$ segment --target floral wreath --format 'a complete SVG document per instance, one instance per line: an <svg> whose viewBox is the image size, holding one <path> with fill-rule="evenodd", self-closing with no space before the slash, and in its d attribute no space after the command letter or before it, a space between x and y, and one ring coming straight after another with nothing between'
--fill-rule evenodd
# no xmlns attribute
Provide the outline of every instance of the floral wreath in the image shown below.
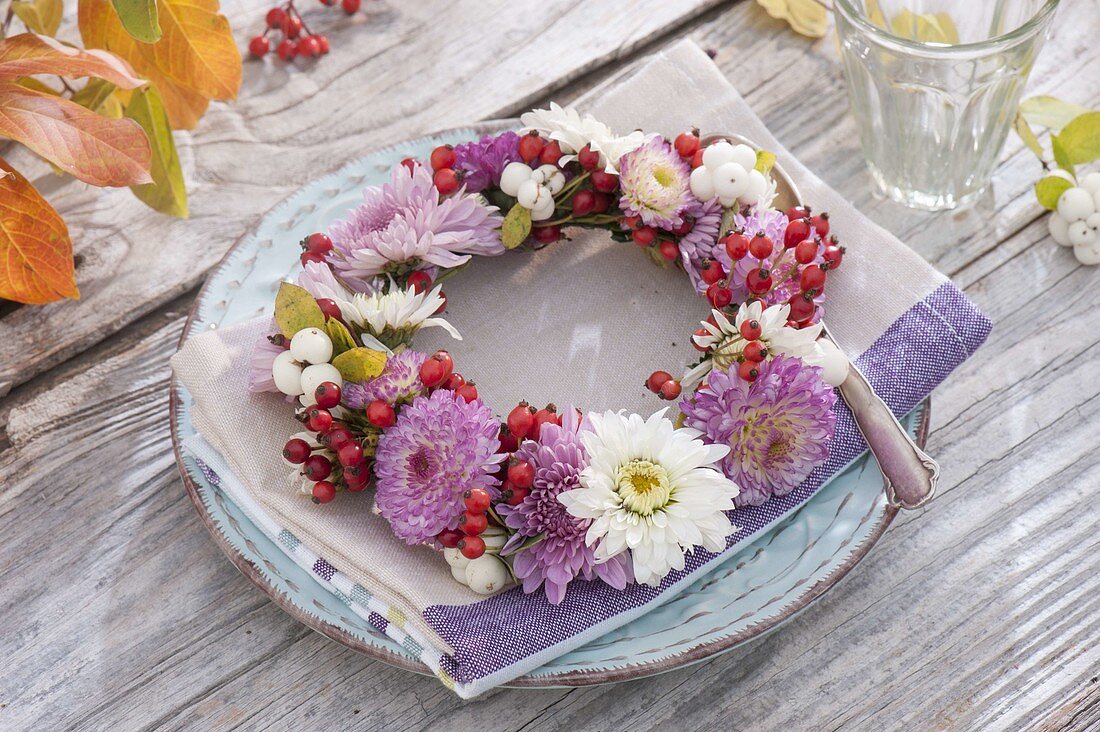
<svg viewBox="0 0 1100 732"><path fill-rule="evenodd" d="M273 333L254 348L250 388L280 392L295 400L295 416L304 428L283 446L292 484L316 503L329 503L341 492L374 491L373 508L407 544L440 548L457 581L484 595L516 583L559 604L574 579L601 581L622 591L632 581L656 586L698 546L717 553L736 530L726 512L739 506L756 505L795 489L826 457L835 426L833 387L847 375L847 359L820 333L827 274L841 265L844 250L830 233L827 214L812 215L808 207L774 210L773 154L719 139L704 145L696 129L670 139L638 130L621 137L590 116L554 105L522 115L523 128L433 150L428 161L404 159L384 185L365 188L363 203L328 231L304 238L298 284L283 283L276 298ZM502 420L495 417L446 351L425 354L409 347L418 330L434 326L461 337L442 316L448 304L440 283L479 256L493 256L518 248L538 249L562 239L565 225L604 229L616 240L635 243L660 265L681 267L712 309L691 340L702 356L680 378L655 370L644 384L661 399L679 402L675 423L663 408L652 416L517 404Z"/></svg>

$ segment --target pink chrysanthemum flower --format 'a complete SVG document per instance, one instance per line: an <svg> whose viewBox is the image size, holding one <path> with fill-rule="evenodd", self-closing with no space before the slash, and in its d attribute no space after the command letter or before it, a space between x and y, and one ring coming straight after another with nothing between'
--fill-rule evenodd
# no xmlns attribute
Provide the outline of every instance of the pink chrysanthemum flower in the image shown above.
<svg viewBox="0 0 1100 732"><path fill-rule="evenodd" d="M708 286L703 280L700 274L703 260L715 258L715 251L719 248L718 239L724 209L717 198L704 202L695 200L684 210L684 216L691 218L693 222L692 228L679 242L682 263L695 290L700 294L705 293Z"/></svg>
<svg viewBox="0 0 1100 732"><path fill-rule="evenodd" d="M799 485L828 455L828 444L835 430L835 415L832 410L836 397L834 390L822 381L820 368L807 365L798 358L781 355L761 365L759 377L753 383L740 379L736 363L727 370L712 370L705 386L680 404L686 425L702 432L706 442L731 446L731 451L721 462L724 473L741 488L736 505L760 505L773 496L785 495Z"/></svg>
<svg viewBox="0 0 1100 732"><path fill-rule="evenodd" d="M407 399L420 395L426 390L419 377L419 369L427 358L425 354L411 349L406 349L389 358L381 374L365 383L351 382L344 385L342 395L345 406L354 409L363 409L372 402L379 399L392 404L401 399Z"/></svg>
<svg viewBox="0 0 1100 732"><path fill-rule="evenodd" d="M279 392L273 379L272 370L275 358L285 350L286 346L274 344L269 337L262 337L254 346L250 362L249 390L255 392ZM273 323L273 335L279 335Z"/></svg>
<svg viewBox="0 0 1100 732"><path fill-rule="evenodd" d="M497 508L510 528L516 531L502 550L505 555L532 537L542 534L543 538L536 544L520 551L514 556L513 569L527 594L544 585L547 598L553 604L561 604L569 582L579 577L585 580L598 578L621 591L634 578L629 554L624 552L603 563L596 563L595 547L586 546L585 537L592 520L573 517L558 499L559 494L579 487L581 473L588 458L577 432L586 428L574 409L568 408L563 416L563 426L547 423L541 428L540 441L526 440L515 454L518 459L531 462L535 467L535 481L530 493L517 507L502 505Z"/></svg>
<svg viewBox="0 0 1100 732"><path fill-rule="evenodd" d="M620 161L620 184L622 192L620 207L626 215L637 215L647 225L666 230L672 230L681 224L683 210L695 200L689 188L690 166L662 137L654 137L645 144L623 155Z"/></svg>
<svg viewBox="0 0 1100 732"><path fill-rule="evenodd" d="M479 196L462 191L442 199L427 168L417 165L411 170L402 164L393 169L390 183L364 189L364 203L351 212L347 219L333 224L329 232L335 246L329 257L335 269L348 284L357 288L364 287L376 276L418 269L452 268L467 262L471 255L496 255L504 252L499 233L502 218L495 207L485 204Z"/></svg>
<svg viewBox="0 0 1100 732"><path fill-rule="evenodd" d="M493 416L491 410L479 400L467 402L450 391L441 389L428 396L420 396L401 410L395 424L382 433L375 456L376 504L382 516L388 520L394 533L411 545L430 542L442 530L455 527L459 516L464 512L463 493L472 488L484 488L494 498L499 495L498 482L494 476L498 465L506 456L497 452L500 423Z"/></svg>

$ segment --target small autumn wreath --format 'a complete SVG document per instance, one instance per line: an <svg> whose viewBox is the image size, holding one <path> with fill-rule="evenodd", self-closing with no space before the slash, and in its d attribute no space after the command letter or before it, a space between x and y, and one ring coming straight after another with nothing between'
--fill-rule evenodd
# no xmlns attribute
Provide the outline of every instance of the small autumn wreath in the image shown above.
<svg viewBox="0 0 1100 732"><path fill-rule="evenodd" d="M735 529L726 512L790 492L825 460L834 428L834 389L848 369L844 356L821 335L826 278L844 259L826 214L812 215L808 208L772 209L776 193L771 154L721 139L704 145L695 130L670 139L637 131L620 137L596 119L555 105L522 115L523 128L433 150L428 161L407 159L393 169L388 184L365 188L363 203L326 232L304 239L301 274L277 293L273 334L255 347L251 388L280 392L296 400L295 415L304 428L282 448L295 486L317 504L372 489L374 509L406 543L441 548L456 580L485 595L515 582L559 604L573 579L601 581L621 590L633 581L655 585L697 547L718 552ZM561 239L566 226L605 229L613 239L637 245L660 265L680 267L712 309L691 340L702 356L680 379L660 369L645 379L649 390L680 408L674 422L663 408L651 416L518 405L500 420L443 350L428 355L410 346L419 329L436 327L460 337L446 319L442 282L477 256L495 256L516 248L541 248Z"/></svg>

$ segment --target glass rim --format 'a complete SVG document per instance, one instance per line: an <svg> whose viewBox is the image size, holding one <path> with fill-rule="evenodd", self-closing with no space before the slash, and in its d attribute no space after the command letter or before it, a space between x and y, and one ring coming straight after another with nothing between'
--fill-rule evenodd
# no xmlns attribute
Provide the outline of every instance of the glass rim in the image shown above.
<svg viewBox="0 0 1100 732"><path fill-rule="evenodd" d="M836 12L880 42L889 45L899 46L908 50L917 51L931 55L944 55L960 52L975 52L994 48L1023 39L1033 34L1058 6L1061 0L1049 0L1025 22L1004 34L979 41L955 44L930 44L902 37L877 26L870 22L865 15L855 8L851 0L834 0L833 7Z"/></svg>

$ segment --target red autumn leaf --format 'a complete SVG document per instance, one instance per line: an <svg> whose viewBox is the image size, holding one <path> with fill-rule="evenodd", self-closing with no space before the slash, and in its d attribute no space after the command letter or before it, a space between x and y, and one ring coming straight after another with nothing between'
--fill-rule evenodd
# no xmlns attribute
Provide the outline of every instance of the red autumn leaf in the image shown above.
<svg viewBox="0 0 1100 732"><path fill-rule="evenodd" d="M75 280L72 246L65 223L60 216L27 180L0 158L0 297L28 304L42 304L66 297L78 299L79 295Z"/></svg>
<svg viewBox="0 0 1100 732"><path fill-rule="evenodd" d="M29 33L25 33L0 40L0 81L7 81L36 74L48 74L74 78L91 76L104 79L123 89L131 89L147 83L138 77L128 63L114 55L102 50L87 50L68 46L53 38Z"/></svg>
<svg viewBox="0 0 1100 732"><path fill-rule="evenodd" d="M68 100L38 92L10 82L0 82L0 135L16 140L72 175L93 185L121 187L153 182L149 172L151 158L150 144L141 126L129 119L110 119L90 111Z"/></svg>

